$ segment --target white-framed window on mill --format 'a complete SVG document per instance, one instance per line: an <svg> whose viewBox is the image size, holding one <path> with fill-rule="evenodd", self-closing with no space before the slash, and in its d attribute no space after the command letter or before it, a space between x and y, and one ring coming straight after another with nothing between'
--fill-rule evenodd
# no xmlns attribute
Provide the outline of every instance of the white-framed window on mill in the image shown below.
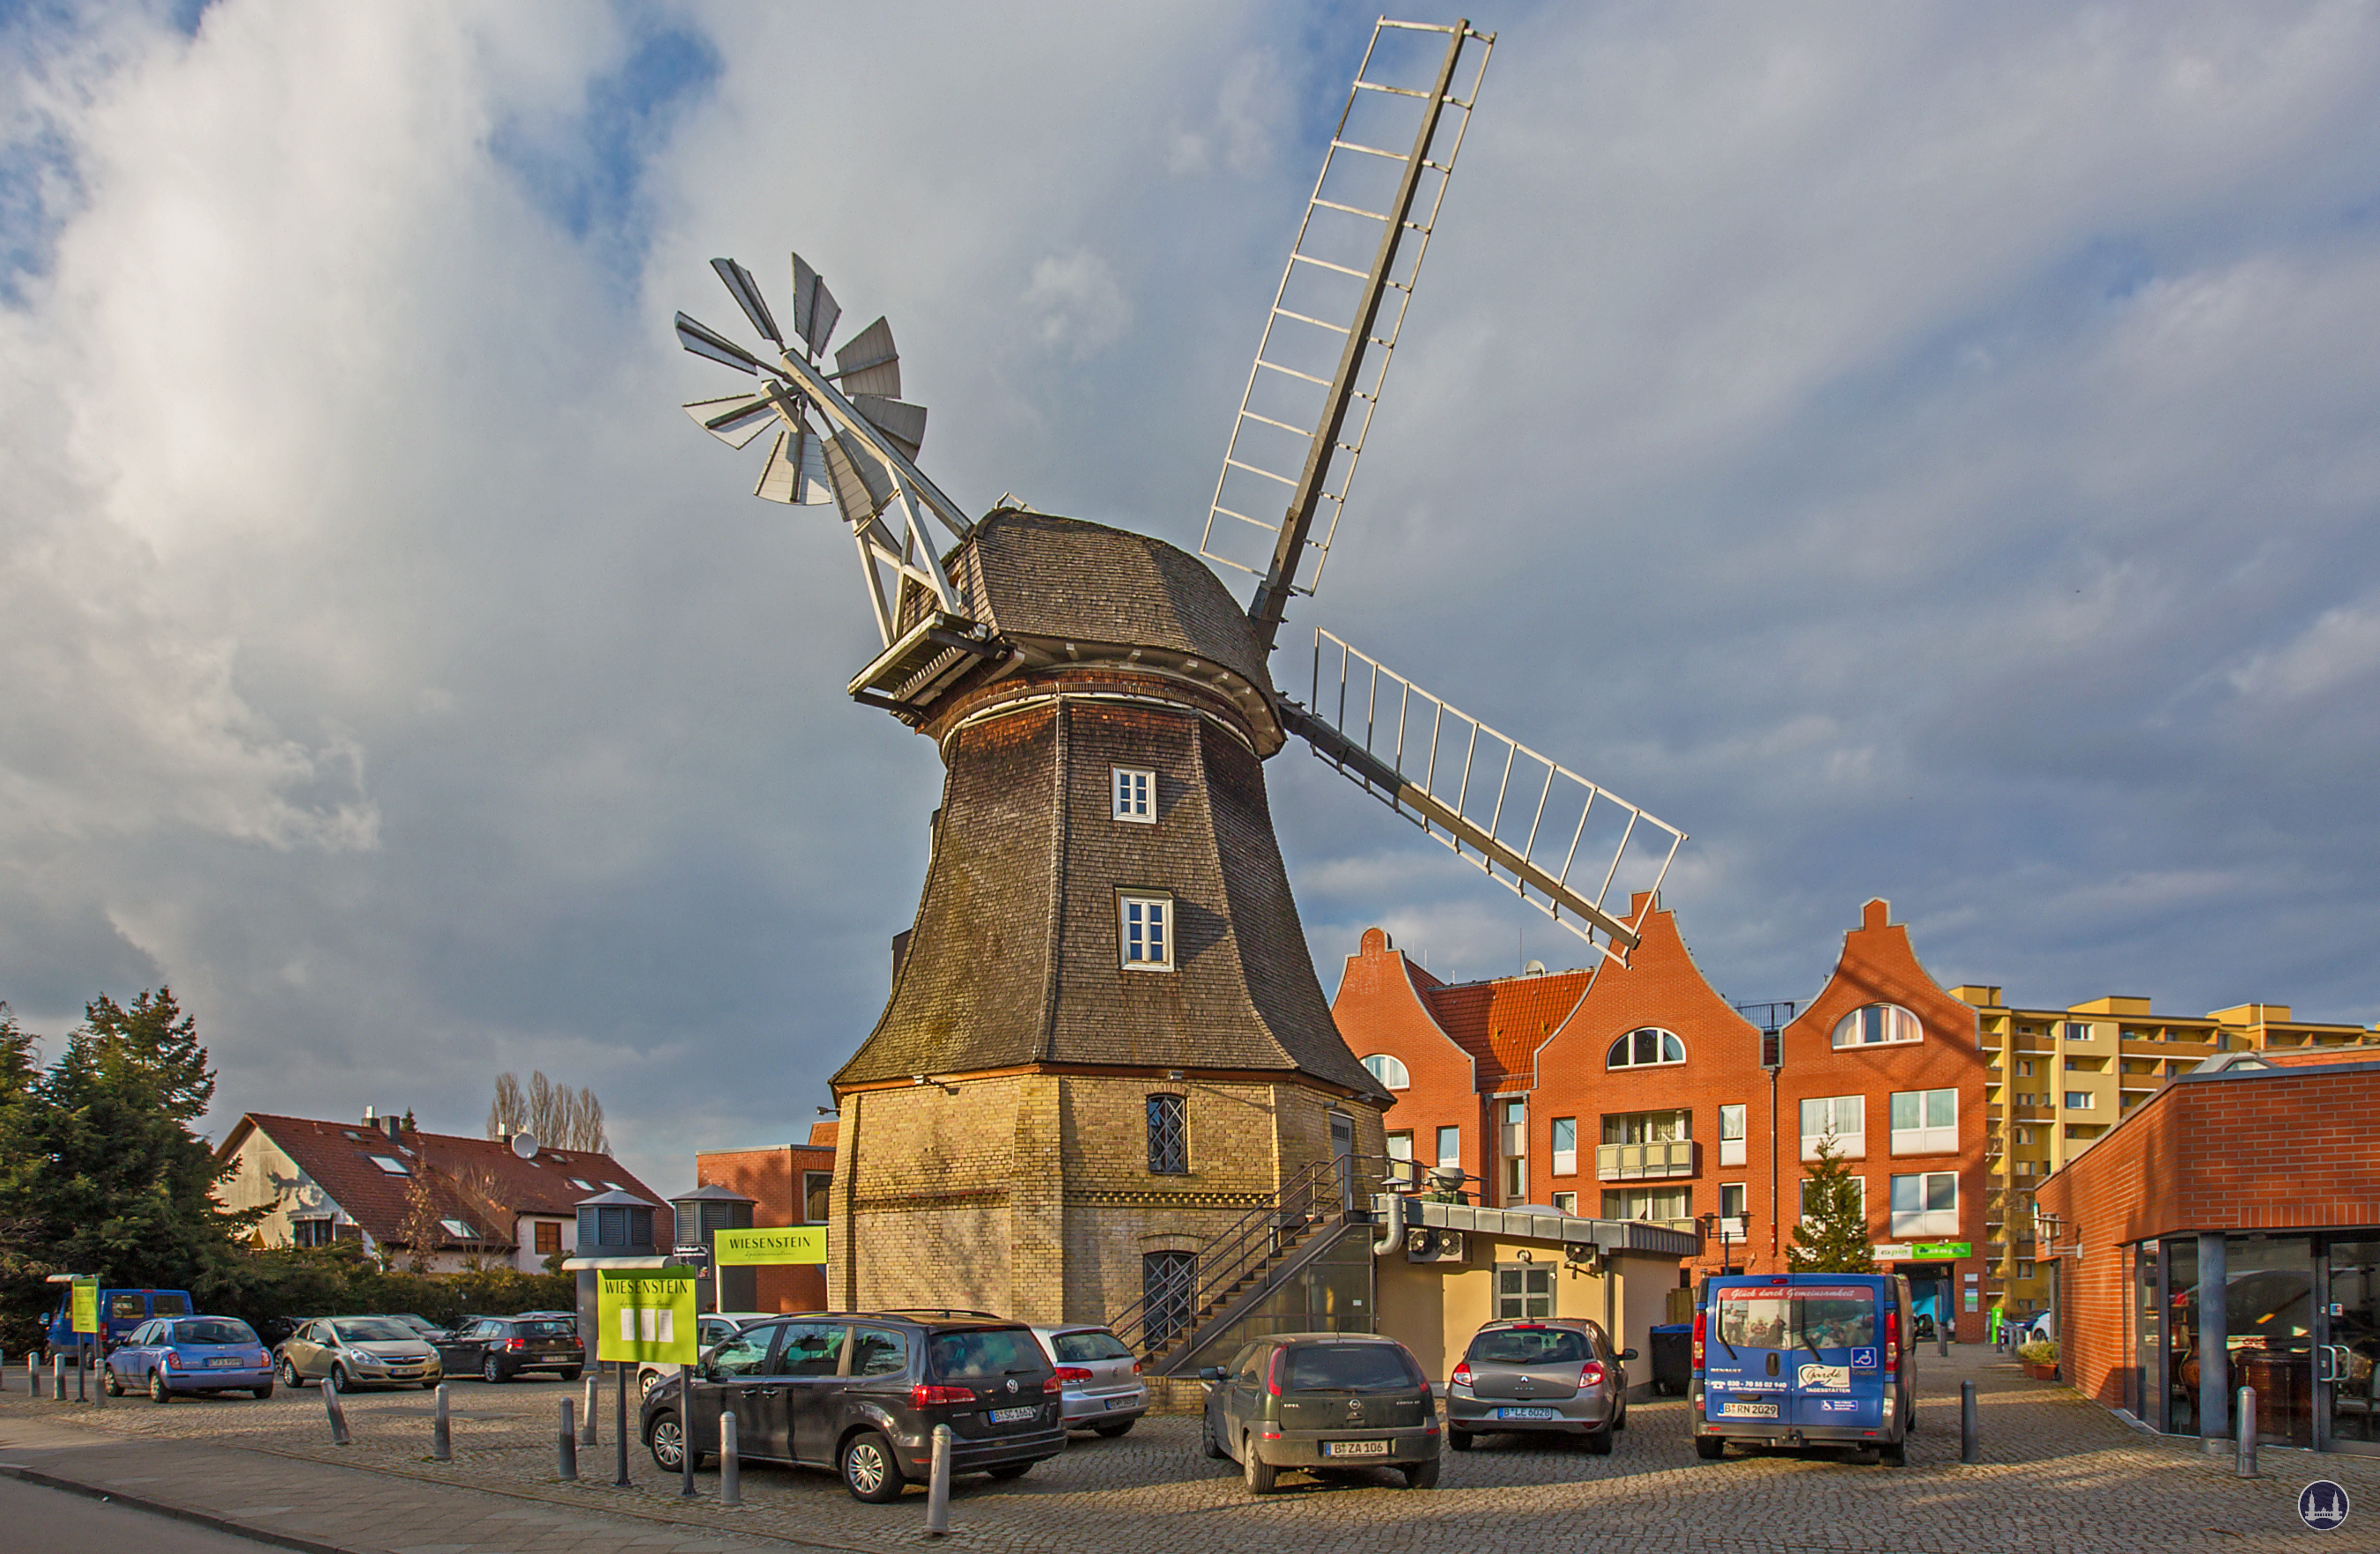
<svg viewBox="0 0 2380 1554"><path fill-rule="evenodd" d="M1115 820L1153 825L1157 818L1155 803L1155 772L1148 769L1117 767L1112 769L1112 817Z"/></svg>
<svg viewBox="0 0 2380 1554"><path fill-rule="evenodd" d="M1172 967L1172 901L1170 896L1128 892L1120 894L1122 964L1125 969L1169 970Z"/></svg>

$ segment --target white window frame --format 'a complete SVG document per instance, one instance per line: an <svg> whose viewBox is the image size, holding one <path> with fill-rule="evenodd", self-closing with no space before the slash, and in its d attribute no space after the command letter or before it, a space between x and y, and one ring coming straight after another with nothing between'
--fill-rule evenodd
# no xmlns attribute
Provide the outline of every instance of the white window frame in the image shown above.
<svg viewBox="0 0 2380 1554"><path fill-rule="evenodd" d="M1720 1166L1741 1166L1747 1163L1746 1145L1747 1106L1742 1104L1723 1104L1719 1108L1718 1150Z"/></svg>
<svg viewBox="0 0 2380 1554"><path fill-rule="evenodd" d="M1391 1054L1375 1053L1364 1057L1360 1062L1387 1088L1393 1091L1410 1088L1411 1081L1409 1071L1400 1059Z"/></svg>
<svg viewBox="0 0 2380 1554"><path fill-rule="evenodd" d="M389 1156L373 1155L367 1157L386 1174L402 1177L412 1174L402 1161Z"/></svg>
<svg viewBox="0 0 2380 1554"><path fill-rule="evenodd" d="M1501 1158L1504 1202L1509 1205L1527 1202L1528 1188L1527 1152L1528 1104L1525 1098L1505 1097L1495 1101L1499 1128L1498 1142Z"/></svg>
<svg viewBox="0 0 2380 1554"><path fill-rule="evenodd" d="M480 1240L478 1232L468 1223L458 1219L447 1218L439 1221L441 1227L457 1239L467 1242Z"/></svg>
<svg viewBox="0 0 2380 1554"><path fill-rule="evenodd" d="M1171 971L1173 967L1174 925L1171 895L1146 892L1121 892L1119 897L1120 963L1124 969L1137 971ZM1149 950L1151 939L1160 954L1135 953Z"/></svg>
<svg viewBox="0 0 2380 1554"><path fill-rule="evenodd" d="M1839 1154L1846 1159L1864 1159L1864 1095L1801 1098L1798 1108L1802 1119L1802 1159L1807 1161L1818 1159L1818 1147L1828 1131L1823 1127L1815 1134L1808 1131L1807 1108L1814 1103L1823 1103L1828 1107ZM1851 1117L1857 1126L1850 1130L1842 1126L1842 1105L1851 1102Z"/></svg>
<svg viewBox="0 0 2380 1554"><path fill-rule="evenodd" d="M1607 1051L1607 1069L1681 1065L1686 1062L1687 1054L1682 1039L1666 1028L1648 1026L1633 1028L1617 1038ZM1653 1035L1657 1057L1640 1060L1634 1056L1634 1038L1640 1035Z"/></svg>
<svg viewBox="0 0 2380 1554"><path fill-rule="evenodd" d="M1889 1149L1896 1156L1957 1152L1958 1146L1958 1093L1954 1087L1892 1093L1888 1099L1888 1118L1891 1123ZM1904 1097L1914 1103L1919 1122L1904 1128L1900 1119ZM1946 1097L1949 1099L1949 1121L1946 1125L1929 1120L1937 1113L1936 1099Z"/></svg>
<svg viewBox="0 0 2380 1554"><path fill-rule="evenodd" d="M2065 1109L2070 1111L2095 1110L2095 1092L2086 1090L2064 1092Z"/></svg>
<svg viewBox="0 0 2380 1554"><path fill-rule="evenodd" d="M1906 1237L1956 1236L1960 1229L1959 1184L1956 1171L1894 1174L1890 1179L1890 1234L1896 1239ZM1901 1208L1905 1184L1914 1184L1911 1190L1920 1200L1919 1208ZM1948 1184L1949 1203L1947 1208L1932 1205L1938 1186Z"/></svg>
<svg viewBox="0 0 2380 1554"><path fill-rule="evenodd" d="M1552 1174L1559 1176L1577 1174L1577 1120L1574 1116L1552 1119L1549 1150ZM1563 1131L1566 1126L1569 1131L1569 1144L1566 1149L1563 1145Z"/></svg>
<svg viewBox="0 0 2380 1554"><path fill-rule="evenodd" d="M1797 1219L1807 1223L1806 1202L1807 1186L1812 1179L1806 1175L1801 1179L1797 1198ZM1847 1179L1855 1186L1863 1220L1866 1220L1865 1190L1867 1179L1863 1175L1853 1175Z"/></svg>
<svg viewBox="0 0 2380 1554"><path fill-rule="evenodd" d="M1440 1125L1435 1131L1436 1164L1443 1168L1461 1169L1461 1130L1459 1125Z"/></svg>
<svg viewBox="0 0 2380 1554"><path fill-rule="evenodd" d="M1574 1216L1577 1212L1577 1193L1573 1191L1556 1192L1551 1195L1552 1206L1563 1214Z"/></svg>
<svg viewBox="0 0 2380 1554"><path fill-rule="evenodd" d="M1154 825L1157 819L1156 774L1152 769L1117 766L1111 769L1111 818L1120 822Z"/></svg>
<svg viewBox="0 0 2380 1554"><path fill-rule="evenodd" d="M1851 1011L1837 1022L1830 1035L1830 1045L1837 1050L1855 1050L1865 1046L1919 1043L1923 1038L1923 1024L1913 1013L1898 1004L1881 1000ZM1867 1032L1872 1023L1878 1034L1872 1037ZM1866 1017L1876 1015L1873 1023Z"/></svg>

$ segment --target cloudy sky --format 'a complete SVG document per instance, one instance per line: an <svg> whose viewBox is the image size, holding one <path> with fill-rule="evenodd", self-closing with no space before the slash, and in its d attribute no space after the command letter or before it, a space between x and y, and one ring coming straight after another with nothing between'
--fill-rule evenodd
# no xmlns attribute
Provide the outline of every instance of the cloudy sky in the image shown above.
<svg viewBox="0 0 2380 1554"><path fill-rule="evenodd" d="M501 1068L596 1087L626 1159L665 1191L686 1184L692 1147L796 1138L883 999L889 939L912 915L940 770L930 747L840 692L875 641L846 544L824 514L751 501L754 465L691 428L676 402L734 386L671 338L673 310L735 322L706 261L731 252L780 289L789 247L825 272L854 322L892 316L937 481L977 509L1002 494L1195 544L1250 352L1370 17L1354 6L101 6L0 4L0 999L55 1038L91 996L171 982L214 1049L222 1115L412 1108L426 1126L475 1131ZM2160 5L1513 6L1475 18L1500 40L1324 588L1283 633L1283 683L1319 623L1693 832L1668 893L1714 983L1736 1000L1808 997L1866 896L1888 896L1935 974L2049 1005L2125 991L2188 1014L2257 999L2360 1024L2380 1018L2380 8ZM1269 768L1277 815L1326 989L1365 924L1383 922L1450 977L1578 961L1582 948L1294 750Z"/></svg>

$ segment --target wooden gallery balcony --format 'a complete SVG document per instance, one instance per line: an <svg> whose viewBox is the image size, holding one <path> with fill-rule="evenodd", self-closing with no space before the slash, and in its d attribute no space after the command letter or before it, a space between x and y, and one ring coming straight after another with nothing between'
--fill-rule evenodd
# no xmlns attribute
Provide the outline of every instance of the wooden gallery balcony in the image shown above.
<svg viewBox="0 0 2380 1554"><path fill-rule="evenodd" d="M1612 1181L1692 1177L1697 1173L1696 1144L1691 1139L1634 1144L1605 1144L1597 1147L1597 1176L1602 1180Z"/></svg>

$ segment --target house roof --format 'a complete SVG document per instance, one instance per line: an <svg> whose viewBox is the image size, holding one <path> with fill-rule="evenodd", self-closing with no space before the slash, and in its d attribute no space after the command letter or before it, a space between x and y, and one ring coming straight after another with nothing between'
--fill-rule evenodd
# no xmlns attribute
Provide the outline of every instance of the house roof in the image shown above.
<svg viewBox="0 0 2380 1554"><path fill-rule="evenodd" d="M571 1217L578 1202L614 1188L658 1205L666 1202L607 1154L541 1147L528 1160L516 1156L506 1142L412 1130L395 1140L367 1123L341 1123L249 1111L233 1126L215 1156L227 1160L251 1131L261 1132L375 1241L405 1245L412 1184L417 1180L427 1185L436 1219L455 1218L482 1233L476 1243L448 1234L439 1246L511 1245L514 1216L524 1214ZM507 1211L504 1224L480 1224L489 1216L479 1204L491 1201ZM403 1174L383 1168L375 1158L403 1166Z"/></svg>
<svg viewBox="0 0 2380 1554"><path fill-rule="evenodd" d="M1535 1051L1575 1009L1594 977L1590 970L1576 969L1542 975L1461 984L1440 984L1423 972L1415 983L1440 1026L1476 1061L1479 1092L1488 1095L1506 1088L1513 1082L1530 1085Z"/></svg>

